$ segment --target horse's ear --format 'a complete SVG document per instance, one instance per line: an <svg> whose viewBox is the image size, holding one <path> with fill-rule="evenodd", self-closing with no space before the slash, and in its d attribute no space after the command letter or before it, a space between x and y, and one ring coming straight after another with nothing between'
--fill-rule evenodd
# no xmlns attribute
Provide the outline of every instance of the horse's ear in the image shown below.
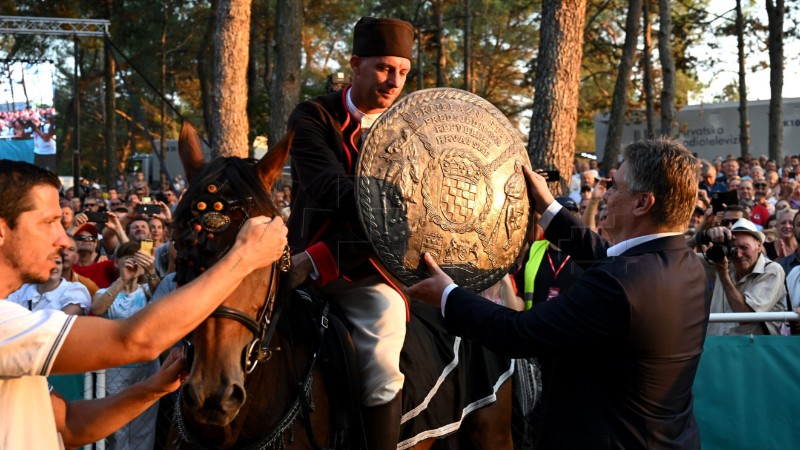
<svg viewBox="0 0 800 450"><path fill-rule="evenodd" d="M261 180L264 187L268 192L272 192L272 187L281 175L283 168L291 147L293 136L293 132L290 130L276 145L269 149L267 153L256 165L258 175Z"/></svg>
<svg viewBox="0 0 800 450"><path fill-rule="evenodd" d="M183 165L187 180L191 182L191 180L206 164L199 135L194 126L188 120L183 120L178 144L179 154Z"/></svg>

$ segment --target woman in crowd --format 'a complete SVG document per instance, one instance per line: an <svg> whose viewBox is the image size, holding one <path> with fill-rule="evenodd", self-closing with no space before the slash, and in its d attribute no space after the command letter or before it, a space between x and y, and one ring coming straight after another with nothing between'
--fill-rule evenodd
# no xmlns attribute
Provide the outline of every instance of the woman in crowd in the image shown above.
<svg viewBox="0 0 800 450"><path fill-rule="evenodd" d="M168 223L160 217L155 216L148 219L149 224L151 236L155 247L161 246L170 240L170 232Z"/></svg>
<svg viewBox="0 0 800 450"><path fill-rule="evenodd" d="M776 213L777 219L776 230L779 238L771 242L765 242L763 245L767 258L773 261L787 256L791 254L797 249L798 243L795 237L793 222L796 210L788 209L784 209Z"/></svg>

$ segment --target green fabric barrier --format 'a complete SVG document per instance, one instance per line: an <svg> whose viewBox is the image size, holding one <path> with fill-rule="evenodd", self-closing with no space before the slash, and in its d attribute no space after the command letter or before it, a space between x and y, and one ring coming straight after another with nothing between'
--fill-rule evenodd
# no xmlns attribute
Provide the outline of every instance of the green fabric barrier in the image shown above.
<svg viewBox="0 0 800 450"><path fill-rule="evenodd" d="M20 140L0 139L0 159L6 159L27 162L33 164L34 162L34 140Z"/></svg>
<svg viewBox="0 0 800 450"><path fill-rule="evenodd" d="M52 375L48 376L48 383L53 386L54 390L57 392L67 400L70 401L82 400L84 397L84 373L79 374L69 375Z"/></svg>
<svg viewBox="0 0 800 450"><path fill-rule="evenodd" d="M694 409L700 432L703 450L742 450L767 449L786 450L800 447L800 350L800 336L708 336L693 388L695 402Z"/></svg>

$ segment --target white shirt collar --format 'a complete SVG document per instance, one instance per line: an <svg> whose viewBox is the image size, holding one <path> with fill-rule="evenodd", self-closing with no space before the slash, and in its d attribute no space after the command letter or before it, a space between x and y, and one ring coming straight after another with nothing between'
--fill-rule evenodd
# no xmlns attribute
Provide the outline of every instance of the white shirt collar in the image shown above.
<svg viewBox="0 0 800 450"><path fill-rule="evenodd" d="M607 249L607 256L612 257L620 255L629 249L639 245L660 238L682 234L678 232L666 232L664 233L659 233L640 236L626 240L612 246Z"/></svg>
<svg viewBox="0 0 800 450"><path fill-rule="evenodd" d="M361 124L362 133L368 131L373 124L378 118L382 113L378 113L366 114L360 111L354 104L351 98L351 93L352 89L348 89L346 95L346 106L348 111L354 118L357 121Z"/></svg>

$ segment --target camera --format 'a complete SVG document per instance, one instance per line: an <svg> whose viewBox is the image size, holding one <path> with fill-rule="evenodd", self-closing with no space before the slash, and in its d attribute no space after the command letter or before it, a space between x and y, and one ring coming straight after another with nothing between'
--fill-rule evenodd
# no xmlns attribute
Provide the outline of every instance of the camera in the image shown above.
<svg viewBox="0 0 800 450"><path fill-rule="evenodd" d="M727 206L736 205L739 203L738 193L736 190L732 190L718 193L716 192L711 194L711 203L712 209L714 213L724 211Z"/></svg>
<svg viewBox="0 0 800 450"><path fill-rule="evenodd" d="M560 170L545 170L542 169L534 171L545 179L545 181L549 182L560 181Z"/></svg>
<svg viewBox="0 0 800 450"><path fill-rule="evenodd" d="M108 219L108 216L106 212L99 212L87 211L83 213L87 216L89 222L98 223L106 223Z"/></svg>
<svg viewBox="0 0 800 450"><path fill-rule="evenodd" d="M705 253L705 257L707 261L715 263L721 262L721 261L726 258L730 261L736 253L737 248L730 239L727 239L720 243L714 243L714 245L708 248Z"/></svg>
<svg viewBox="0 0 800 450"><path fill-rule="evenodd" d="M161 210L160 206L155 204L138 204L136 211L138 214L151 215L159 214Z"/></svg>

